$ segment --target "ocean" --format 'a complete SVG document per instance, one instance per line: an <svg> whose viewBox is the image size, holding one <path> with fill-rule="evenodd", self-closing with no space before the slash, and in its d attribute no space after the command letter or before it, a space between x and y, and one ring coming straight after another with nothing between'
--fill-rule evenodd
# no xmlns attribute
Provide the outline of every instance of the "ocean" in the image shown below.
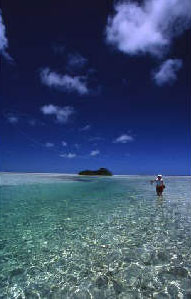
<svg viewBox="0 0 191 299"><path fill-rule="evenodd" d="M191 298L191 177L168 176L164 178L166 187L162 197L156 197L155 188L149 181L154 177L144 176L83 177L75 175L2 173L0 177L0 266L0 298L53 298L58 299L63 298L88 299L117 298L121 299L138 298Z"/></svg>

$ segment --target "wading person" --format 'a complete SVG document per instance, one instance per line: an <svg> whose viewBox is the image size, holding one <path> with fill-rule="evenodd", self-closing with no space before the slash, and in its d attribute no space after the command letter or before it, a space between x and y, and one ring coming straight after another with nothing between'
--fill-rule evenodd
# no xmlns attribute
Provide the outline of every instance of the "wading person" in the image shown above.
<svg viewBox="0 0 191 299"><path fill-rule="evenodd" d="M163 191L165 187L164 182L162 176L163 175L158 175L156 179L151 181L152 185L154 183L156 183L156 192L158 196L161 196Z"/></svg>

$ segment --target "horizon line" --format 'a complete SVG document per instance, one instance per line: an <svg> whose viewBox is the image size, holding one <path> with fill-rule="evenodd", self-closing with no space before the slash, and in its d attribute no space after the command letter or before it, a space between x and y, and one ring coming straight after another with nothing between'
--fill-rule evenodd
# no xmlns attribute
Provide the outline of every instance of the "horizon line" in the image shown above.
<svg viewBox="0 0 191 299"><path fill-rule="evenodd" d="M70 173L54 172L32 172L16 171L0 171L0 174L28 174L45 175L80 175L77 173ZM150 174L114 174L111 176L157 176L157 174L153 174L154 173ZM163 174L163 176L186 176L190 177L191 175L191 174Z"/></svg>

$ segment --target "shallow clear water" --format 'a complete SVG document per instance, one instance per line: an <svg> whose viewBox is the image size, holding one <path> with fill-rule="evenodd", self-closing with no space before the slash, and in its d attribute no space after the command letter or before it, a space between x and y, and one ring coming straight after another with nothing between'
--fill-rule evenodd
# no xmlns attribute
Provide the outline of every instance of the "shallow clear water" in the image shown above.
<svg viewBox="0 0 191 299"><path fill-rule="evenodd" d="M70 176L14 174L1 174L0 201L1 212L0 223L0 259L1 263L0 286L0 298L73 298L78 299L99 298L191 298L191 177L165 177L166 188L163 197L159 198L155 195L155 187L149 184L150 177L144 176L133 176L101 178Z"/></svg>

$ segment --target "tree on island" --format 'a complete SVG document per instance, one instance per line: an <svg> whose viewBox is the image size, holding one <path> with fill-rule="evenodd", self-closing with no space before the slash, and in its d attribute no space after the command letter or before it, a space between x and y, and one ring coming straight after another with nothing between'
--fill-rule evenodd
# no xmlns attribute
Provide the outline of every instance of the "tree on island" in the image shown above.
<svg viewBox="0 0 191 299"><path fill-rule="evenodd" d="M105 168L101 168L97 170L87 170L81 171L77 174L82 175L93 175L108 176L112 176L112 172Z"/></svg>

